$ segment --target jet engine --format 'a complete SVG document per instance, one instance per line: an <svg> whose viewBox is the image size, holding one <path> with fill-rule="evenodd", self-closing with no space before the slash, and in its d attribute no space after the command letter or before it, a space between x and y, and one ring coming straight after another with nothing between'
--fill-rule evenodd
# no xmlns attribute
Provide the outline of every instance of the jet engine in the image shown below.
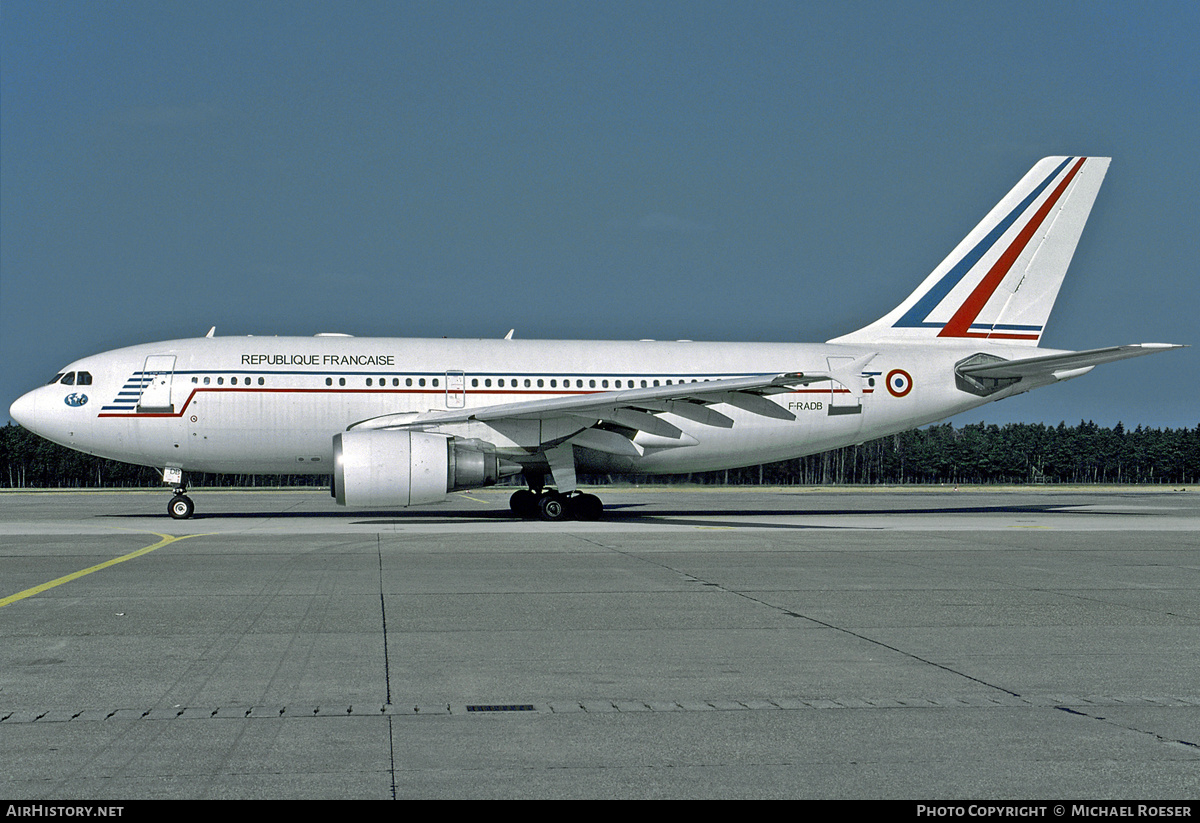
<svg viewBox="0 0 1200 823"><path fill-rule="evenodd" d="M362 507L397 507L442 501L452 491L495 484L501 475L519 472L520 466L502 466L492 445L476 440L466 440L429 432L402 430L365 430L338 433L333 439L334 464L332 493L339 505Z"/></svg>

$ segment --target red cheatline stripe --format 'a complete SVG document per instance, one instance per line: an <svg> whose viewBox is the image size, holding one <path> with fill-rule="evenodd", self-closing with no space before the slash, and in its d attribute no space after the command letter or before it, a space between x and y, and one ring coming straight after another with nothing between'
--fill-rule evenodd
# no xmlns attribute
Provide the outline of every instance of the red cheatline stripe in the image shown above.
<svg viewBox="0 0 1200 823"><path fill-rule="evenodd" d="M440 396L445 394L444 389L348 389L324 388L270 388L250 387L246 388L209 388L194 389L178 412L161 412L111 411L98 413L97 418L182 418L197 393L222 393L299 394L420 394ZM546 390L530 389L510 391L494 389L472 389L470 395L506 395L521 398L531 395L573 396L605 393L605 390ZM827 388L817 389L797 389L781 393L804 394L828 394L831 390ZM845 389L833 389L834 393L851 393ZM871 394L873 389L863 389L864 394Z"/></svg>
<svg viewBox="0 0 1200 823"><path fill-rule="evenodd" d="M969 333L970 328L992 295L1070 183L1087 158L1080 158L1051 195L1015 239L939 333L938 337L955 337L984 336Z"/></svg>

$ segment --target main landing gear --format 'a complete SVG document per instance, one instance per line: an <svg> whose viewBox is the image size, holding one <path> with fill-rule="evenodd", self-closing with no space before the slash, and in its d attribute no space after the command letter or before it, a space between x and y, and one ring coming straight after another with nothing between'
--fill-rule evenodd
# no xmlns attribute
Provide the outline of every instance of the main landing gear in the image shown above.
<svg viewBox="0 0 1200 823"><path fill-rule="evenodd" d="M593 521L599 519L603 510L602 501L594 495L582 493L563 494L553 490L544 490L538 493L528 489L522 489L515 492L510 499L510 507L515 514L523 518L530 519L537 518L552 522L574 519L584 521Z"/></svg>

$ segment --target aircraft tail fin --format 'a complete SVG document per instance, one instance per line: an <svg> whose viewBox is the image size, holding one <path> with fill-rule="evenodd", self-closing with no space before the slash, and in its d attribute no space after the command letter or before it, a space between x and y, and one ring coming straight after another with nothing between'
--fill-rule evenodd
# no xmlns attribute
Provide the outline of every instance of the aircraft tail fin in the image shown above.
<svg viewBox="0 0 1200 823"><path fill-rule="evenodd" d="M905 301L881 319L861 329L828 342L835 343L963 341L967 339L985 339L1037 346L1111 158L1097 157L1048 157L1039 161Z"/></svg>

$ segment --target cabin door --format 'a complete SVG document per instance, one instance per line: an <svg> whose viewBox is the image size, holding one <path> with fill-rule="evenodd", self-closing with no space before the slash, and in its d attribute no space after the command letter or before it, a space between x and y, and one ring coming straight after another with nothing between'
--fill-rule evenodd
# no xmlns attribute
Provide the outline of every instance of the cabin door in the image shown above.
<svg viewBox="0 0 1200 823"><path fill-rule="evenodd" d="M138 413L174 413L174 408L171 396L173 373L176 355L151 355L146 358L142 372L143 387L137 406Z"/></svg>

